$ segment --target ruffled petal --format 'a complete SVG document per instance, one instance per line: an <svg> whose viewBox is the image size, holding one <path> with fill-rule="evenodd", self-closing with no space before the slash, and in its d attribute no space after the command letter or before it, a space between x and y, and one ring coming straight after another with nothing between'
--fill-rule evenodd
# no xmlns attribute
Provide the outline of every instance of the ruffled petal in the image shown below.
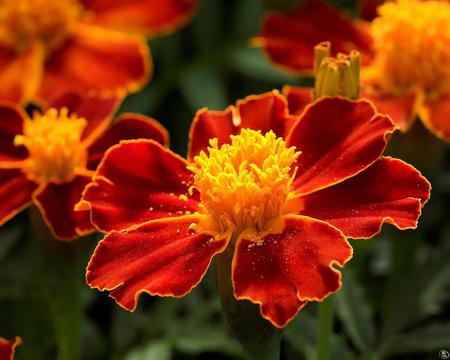
<svg viewBox="0 0 450 360"><path fill-rule="evenodd" d="M189 154L188 159L192 161L194 157L202 151L206 151L209 144L209 140L213 138L218 138L220 145L230 142L230 135L238 134L241 128L248 128L262 131L260 132L265 133L271 130L279 136L284 136L296 120L293 116L289 116L286 99L276 91L272 91L264 94L249 96L242 100L237 101L236 107L231 106L224 111L211 111L204 109L198 111L191 127L190 136Z"/></svg>
<svg viewBox="0 0 450 360"><path fill-rule="evenodd" d="M425 125L433 134L446 141L450 143L450 96L433 101L427 101L421 110L420 115L421 119Z"/></svg>
<svg viewBox="0 0 450 360"><path fill-rule="evenodd" d="M19 54L16 51L0 46L0 85L0 99L18 102L27 102L33 99L41 84L44 64L44 51L42 45L35 43L26 50Z"/></svg>
<svg viewBox="0 0 450 360"><path fill-rule="evenodd" d="M112 290L110 296L114 298L119 305L128 310L134 311L140 294L144 292L152 295L181 297L187 294L200 282L207 270L213 256L218 253L224 251L230 237L214 238L206 234L198 234L191 230L191 226L199 221L199 217L191 216L183 216L167 219L162 219L151 221L126 232L113 232L106 236L98 245L88 265L86 278L89 285L100 290Z"/></svg>
<svg viewBox="0 0 450 360"><path fill-rule="evenodd" d="M39 93L41 99L46 100L60 93L68 91L93 92L98 93L103 96L124 95L129 92L138 91L149 80L151 69L151 60L148 47L144 38L132 35L123 34L93 26L79 25L74 34L59 50L55 51L46 63L43 84Z"/></svg>
<svg viewBox="0 0 450 360"><path fill-rule="evenodd" d="M295 9L285 16L275 13L270 13L265 17L261 31L256 43L262 45L271 60L276 64L293 71L312 71L314 62L314 46L323 41L331 41L333 54L340 52L347 53L355 49L361 51L363 63L369 63L372 57L372 38L369 32L363 24L353 22L342 13L318 0L309 0L299 8Z"/></svg>
<svg viewBox="0 0 450 360"><path fill-rule="evenodd" d="M123 140L140 139L151 139L165 146L168 145L169 137L166 129L156 121L143 115L128 113L127 114L123 114L115 121L113 125L108 128L88 149L88 168L95 170L107 149Z"/></svg>
<svg viewBox="0 0 450 360"><path fill-rule="evenodd" d="M325 188L355 175L369 166L379 158L385 149L388 136L395 130L395 126L388 116L377 113L372 104L365 100L353 101L337 97L325 97L308 106L299 121L293 128L287 139L287 143L302 152L297 161L298 171L293 187L298 194L305 194Z"/></svg>
<svg viewBox="0 0 450 360"><path fill-rule="evenodd" d="M266 235L256 242L254 237L245 233L241 235L237 242L235 256L233 260L233 283L236 299L247 299L255 303L260 304L261 314L275 326L283 327L291 320L307 301L323 299L340 288L341 284L341 277L340 272L333 268L333 265L343 266L352 256L352 249L341 232L327 223L306 217L295 215L290 215L283 218L282 231L279 233Z"/></svg>
<svg viewBox="0 0 450 360"><path fill-rule="evenodd" d="M223 111L212 111L205 108L198 111L197 112L191 126L189 137L188 154L188 160L193 161L194 157L198 155L201 151L206 151L209 145L210 139L217 138L218 140L219 146L230 141L230 135L238 134L239 128L233 123L233 119L237 117L235 107L231 106Z"/></svg>
<svg viewBox="0 0 450 360"><path fill-rule="evenodd" d="M91 143L107 129L115 113L120 105L121 101L120 97L101 97L85 95L75 92L67 92L56 97L51 100L46 108L53 108L60 109L66 107L69 111L69 113L75 113L77 116L82 117L87 120L87 125L83 132L81 139L85 144Z"/></svg>
<svg viewBox="0 0 450 360"><path fill-rule="evenodd" d="M72 240L79 236L87 235L95 230L92 224L91 224L88 211L74 211L75 204L80 200L84 188L90 181L89 177L78 175L70 183L60 184L49 184L42 189L38 190L33 196L33 200L35 204L41 212L44 219L56 238L63 240Z"/></svg>
<svg viewBox="0 0 450 360"><path fill-rule="evenodd" d="M429 183L416 169L400 160L387 157L380 159L363 172L339 184L306 196L302 198L303 209L300 214L326 221L339 229L347 236L354 238L370 238L380 232L383 223L390 223L403 230L416 228L418 220L423 206L429 198L431 187Z"/></svg>
<svg viewBox="0 0 450 360"><path fill-rule="evenodd" d="M36 189L37 185L26 177L20 169L0 169L0 225L6 222L31 204L32 194L35 189Z"/></svg>
<svg viewBox="0 0 450 360"><path fill-rule="evenodd" d="M288 102L289 113L295 115L301 115L305 109L307 105L313 102L312 89L307 87L287 86L283 86L283 94L286 98Z"/></svg>
<svg viewBox="0 0 450 360"><path fill-rule="evenodd" d="M21 146L14 146L14 140L15 136L23 133L23 127L24 121L27 116L25 112L18 106L12 103L2 102L4 103L0 103L0 168L5 167L10 167L16 165L28 157L28 153L25 147Z"/></svg>
<svg viewBox="0 0 450 360"><path fill-rule="evenodd" d="M141 139L124 141L108 150L91 182L86 188L83 194L82 201L78 204L77 209L91 209L91 219L94 225L103 232L126 229L153 219L178 216L187 212L194 212L198 207L198 199L189 196L189 188L193 182L193 175L187 168L186 161L154 141Z"/></svg>
<svg viewBox="0 0 450 360"><path fill-rule="evenodd" d="M373 102L380 113L384 113L390 116L402 132L408 131L413 124L417 115L417 96L414 94L398 96L395 96L362 90L359 98L364 98Z"/></svg>
<svg viewBox="0 0 450 360"><path fill-rule="evenodd" d="M382 5L385 1L386 0L358 0L358 7L360 15L364 20L371 21L377 17L378 15L377 10L378 6Z"/></svg>
<svg viewBox="0 0 450 360"><path fill-rule="evenodd" d="M92 23L104 27L116 30L150 35L154 36L163 33L168 33L185 24L191 18L197 7L197 0L89 0L84 0L86 8L92 12Z"/></svg>
<svg viewBox="0 0 450 360"><path fill-rule="evenodd" d="M14 341L9 341L5 339L0 337L0 360L12 360L14 359L15 349L18 345L21 345L22 341L20 337L15 337Z"/></svg>

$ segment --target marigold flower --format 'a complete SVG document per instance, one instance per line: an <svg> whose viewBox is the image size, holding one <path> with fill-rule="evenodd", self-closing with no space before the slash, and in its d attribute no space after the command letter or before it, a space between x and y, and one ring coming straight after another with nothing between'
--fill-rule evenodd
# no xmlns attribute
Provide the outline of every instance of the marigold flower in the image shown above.
<svg viewBox="0 0 450 360"><path fill-rule="evenodd" d="M46 100L60 92L74 90L82 92L91 91L110 96L138 90L148 81L151 71L151 59L144 35L156 35L167 32L187 21L196 8L196 0L22 0L18 1L0 0L0 81L2 85L0 92L0 98L17 102L36 101Z"/></svg>
<svg viewBox="0 0 450 360"><path fill-rule="evenodd" d="M342 266L352 257L352 249L346 238L370 238L380 231L382 223L388 222L401 229L415 228L422 208L429 196L430 184L413 167L397 159L381 156L387 140L396 127L387 116L377 113L369 102L326 97L307 107L301 117L288 115L286 100L276 92L248 97L223 111L199 110L191 127L188 160L183 159L154 141L142 140L125 141L109 149L84 193L78 209L91 211L91 219L98 229L109 233L98 245L87 269L87 283L94 288L111 291L110 295L125 309L134 311L140 293L164 296L183 296L200 282L214 256L228 248L234 251L232 278L235 298L249 300L260 305L262 316L278 327L283 327L308 301L321 300L339 289L341 276L335 265Z"/></svg>
<svg viewBox="0 0 450 360"><path fill-rule="evenodd" d="M424 124L437 136L445 140L450 141L450 125L448 118L450 111L450 3L446 1L397 0L380 5L377 10L379 15L370 23L359 20L351 20L331 7L319 1L308 1L285 16L274 13L266 15L260 35L256 42L264 47L270 59L276 64L295 72L302 72L312 69L314 57L313 47L320 42L327 41L331 43L334 53L347 53L354 49L358 50L362 57L362 70L361 74L362 86L361 96L372 100L380 111L390 114L403 132L407 131L418 114ZM297 88L290 88L290 92L302 91Z"/></svg>
<svg viewBox="0 0 450 360"><path fill-rule="evenodd" d="M167 140L167 134L161 126L152 120L136 114L123 114L109 127L110 120L120 102L117 98L101 98L89 97L83 98L72 92L56 98L42 113L36 111L31 118L18 106L7 102L0 103L0 225L33 203L38 207L48 225L56 237L62 239L72 239L79 235L84 235L94 230L87 212L75 212L74 207L105 151L111 146L123 139L146 138L165 144Z"/></svg>
<svg viewBox="0 0 450 360"><path fill-rule="evenodd" d="M14 358L15 348L19 345L21 345L22 341L20 337L15 337L14 341L9 341L5 339L0 337L0 360L13 360Z"/></svg>

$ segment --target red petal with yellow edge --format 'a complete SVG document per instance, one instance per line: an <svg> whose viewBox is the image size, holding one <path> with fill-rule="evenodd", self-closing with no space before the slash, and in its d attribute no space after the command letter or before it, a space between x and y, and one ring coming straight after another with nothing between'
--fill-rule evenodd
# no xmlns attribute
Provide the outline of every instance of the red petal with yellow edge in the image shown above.
<svg viewBox="0 0 450 360"><path fill-rule="evenodd" d="M377 10L378 6L382 5L385 1L386 0L358 0L358 7L361 18L362 18L368 21L372 21L374 19L378 16Z"/></svg>
<svg viewBox="0 0 450 360"><path fill-rule="evenodd" d="M137 36L124 34L91 26L78 25L74 34L61 48L54 52L46 63L43 84L39 93L39 97L46 100L62 92L73 90L83 92L92 92L99 93L103 96L123 95L129 92L138 91L149 79L151 67L151 61L149 51L145 39Z"/></svg>
<svg viewBox="0 0 450 360"><path fill-rule="evenodd" d="M307 301L323 299L340 288L341 284L341 273L332 267L336 264L342 267L352 256L352 249L341 232L327 223L307 217L295 215L289 215L283 218L284 223L281 233L264 235L258 242L244 232L238 240L233 261L233 281L235 296L239 299L247 299L260 305L261 315L277 327L284 327L297 313Z"/></svg>
<svg viewBox="0 0 450 360"><path fill-rule="evenodd" d="M94 13L92 21L96 25L117 30L137 33L149 35L158 35L162 33L167 33L176 28L184 24L191 18L197 7L197 0L89 0L84 0L86 8Z"/></svg>
<svg viewBox="0 0 450 360"><path fill-rule="evenodd" d="M89 159L88 168L95 170L107 149L123 140L140 139L151 139L163 145L167 145L169 140L169 135L164 127L154 120L145 116L137 114L127 113L120 116L113 125L108 128L88 149Z"/></svg>
<svg viewBox="0 0 450 360"><path fill-rule="evenodd" d="M186 167L186 161L161 145L151 140L129 140L124 141L108 150L90 184L85 189L82 200L78 206L79 209L91 209L91 221L102 231L121 230L155 219L176 216L197 210L198 200L189 196L188 191L193 181L193 175Z"/></svg>
<svg viewBox="0 0 450 360"><path fill-rule="evenodd" d="M260 35L256 41L262 45L270 58L274 63L293 71L312 71L314 62L314 46L323 41L331 41L333 54L340 52L347 53L355 49L361 51L363 63L370 62L372 55L372 37L362 24L355 23L332 7L316 0L310 0L285 16L274 13L269 13L264 20Z"/></svg>
<svg viewBox="0 0 450 360"><path fill-rule="evenodd" d="M4 165L17 163L28 157L28 153L25 147L21 146L19 147L14 145L14 139L16 135L23 133L23 128L24 120L27 116L20 107L12 103L2 102L4 103L0 103L0 168Z"/></svg>
<svg viewBox="0 0 450 360"><path fill-rule="evenodd" d="M200 218L193 216L184 216L167 219L161 219L152 221L126 232L113 232L107 235L98 245L88 265L86 278L89 285L100 290L112 290L110 296L114 298L119 305L128 310L134 311L140 294L144 292L152 295L180 297L190 292L202 279L214 255L224 250L228 242L228 237L214 239L210 235L194 233L189 227L198 222Z"/></svg>
<svg viewBox="0 0 450 360"><path fill-rule="evenodd" d="M8 100L16 102L27 102L33 99L41 84L44 64L44 53L43 49L40 45L35 44L19 54L14 50L0 46L0 85L0 99L4 100Z"/></svg>
<svg viewBox="0 0 450 360"><path fill-rule="evenodd" d="M0 225L4 223L13 217L18 213L30 205L33 191L36 189L36 184L28 179L19 169L0 169Z"/></svg>
<svg viewBox="0 0 450 360"><path fill-rule="evenodd" d="M223 111L211 111L205 108L198 111L197 112L191 126L189 137L188 159L191 161L202 151L207 151L210 139L217 138L219 143L219 146L230 141L230 135L237 134L239 130L239 128L233 124L233 118L235 115L235 109L231 106Z"/></svg>
<svg viewBox="0 0 450 360"><path fill-rule="evenodd" d="M355 175L366 168L378 159L385 149L388 136L395 130L395 126L387 116L381 114L377 114L372 104L365 100L353 101L337 97L325 97L308 106L299 121L293 128L287 139L287 144L302 152L297 161L298 171L292 188L299 194L307 194L335 184Z"/></svg>
<svg viewBox="0 0 450 360"><path fill-rule="evenodd" d="M88 143L93 141L103 133L108 127L115 113L120 105L121 101L118 97L102 97L83 95L81 93L71 92L67 92L56 97L51 100L46 108L57 108L55 109L67 108L71 114L73 113L80 117L85 118L87 122L87 125L83 132L81 139Z"/></svg>
<svg viewBox="0 0 450 360"><path fill-rule="evenodd" d="M218 138L219 145L230 142L230 135L238 134L241 128L248 128L256 130L260 130L263 134L271 130L279 136L284 136L296 119L288 114L287 105L285 98L275 91L257 95L249 96L242 100L237 101L236 108L231 106L224 111L211 111L204 109L198 111L191 127L190 136L189 160L191 160L202 151L206 151L209 144L209 140L213 138Z"/></svg>
<svg viewBox="0 0 450 360"><path fill-rule="evenodd" d="M79 236L82 236L92 232L94 228L90 222L88 211L75 211L74 208L76 203L80 200L83 189L89 182L91 178L84 176L76 176L70 183L60 184L50 184L33 194L33 200L35 204L41 212L44 219L55 237L62 240L72 240Z"/></svg>
<svg viewBox="0 0 450 360"><path fill-rule="evenodd" d="M373 102L380 113L384 113L390 116L403 133L404 132L408 131L415 121L416 113L416 105L417 99L416 95L412 94L411 95L395 96L384 94L378 94L373 92L361 90L360 98L364 98Z"/></svg>
<svg viewBox="0 0 450 360"><path fill-rule="evenodd" d="M411 229L415 228L423 206L430 196L430 184L416 169L400 160L391 158L382 158L361 173L337 185L306 196L303 200L303 209L300 214L326 221L338 228L348 237L357 238L370 238L379 233L384 222L390 223L401 229Z"/></svg>
<svg viewBox="0 0 450 360"><path fill-rule="evenodd" d="M283 94L286 98L288 102L289 113L295 115L301 115L305 109L307 105L313 102L313 98L312 89L307 87L285 86L283 88Z"/></svg>
<svg viewBox="0 0 450 360"><path fill-rule="evenodd" d="M426 126L433 134L446 141L450 143L450 96L433 101L427 101L422 110L421 108L420 115L421 119Z"/></svg>
<svg viewBox="0 0 450 360"><path fill-rule="evenodd" d="M22 341L20 337L15 337L14 341L9 341L5 339L0 337L0 360L12 360L14 359L15 349L18 345L21 345Z"/></svg>

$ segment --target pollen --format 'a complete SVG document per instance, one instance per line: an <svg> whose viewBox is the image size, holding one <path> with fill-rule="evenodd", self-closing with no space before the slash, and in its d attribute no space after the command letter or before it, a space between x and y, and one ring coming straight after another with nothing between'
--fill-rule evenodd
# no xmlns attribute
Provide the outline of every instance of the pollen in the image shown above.
<svg viewBox="0 0 450 360"><path fill-rule="evenodd" d="M82 11L82 6L78 0L0 0L0 43L11 48L21 51L25 50L31 43L38 41L45 45L48 50L52 50L60 46L70 32L75 20L79 17Z"/></svg>
<svg viewBox="0 0 450 360"><path fill-rule="evenodd" d="M25 146L29 152L29 156L24 167L24 171L28 178L38 183L63 183L71 181L76 174L77 170L85 168L87 159L87 152L81 143L81 135L87 124L86 120L68 112L68 108L62 108L59 110L52 108L43 114L35 113L32 119L27 119L24 125L24 130L23 135L16 135L13 143L17 146Z"/></svg>
<svg viewBox="0 0 450 360"><path fill-rule="evenodd" d="M198 225L204 229L219 232L232 231L235 235L247 229L253 229L257 231L264 231L269 221L276 218L283 213L283 209L290 193L290 189L295 173L294 164L300 153L295 151L295 147L288 148L283 139L278 137L271 131L264 135L259 131L243 129L239 135L231 135L231 144L225 144L219 147L217 138L210 140L210 146L207 153L202 151L189 168L194 174L194 187L200 192L201 200L200 212L206 215L207 221Z"/></svg>
<svg viewBox="0 0 450 360"><path fill-rule="evenodd" d="M376 57L372 71L385 92L398 95L419 90L423 91L425 96L432 99L450 93L450 3L446 1L399 0L395 2L388 2L378 8L379 16L372 22L372 31L375 41Z"/></svg>

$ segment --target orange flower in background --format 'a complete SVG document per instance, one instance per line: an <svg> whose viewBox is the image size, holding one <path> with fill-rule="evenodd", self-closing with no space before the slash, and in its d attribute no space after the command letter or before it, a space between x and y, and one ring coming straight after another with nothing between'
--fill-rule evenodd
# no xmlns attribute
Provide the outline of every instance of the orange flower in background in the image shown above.
<svg viewBox="0 0 450 360"><path fill-rule="evenodd" d="M164 129L151 119L135 114L123 114L109 127L111 119L120 102L117 98L99 98L91 97L83 98L73 93L69 93L56 98L42 113L36 111L31 118L15 104L3 102L0 106L0 224L4 223L16 214L33 203L38 207L51 230L56 237L62 239L71 239L94 231L87 212L74 212L74 206L80 198L85 185L89 182L94 171L105 151L111 146L123 139L146 138L165 144L167 140L167 135Z"/></svg>
<svg viewBox="0 0 450 360"><path fill-rule="evenodd" d="M369 102L326 97L307 107L301 117L289 115L286 100L276 92L248 97L223 111L199 110L191 127L188 160L183 159L154 141L142 140L124 141L108 150L77 206L78 210L90 210L93 224L108 235L99 243L87 267L87 283L94 288L111 291L110 295L125 309L134 311L141 293L163 296L184 296L200 282L214 256L226 249L233 252L232 279L235 298L248 300L260 305L261 315L277 327L284 327L308 301L321 301L341 287L341 274L334 266L343 266L352 257L352 249L346 238L370 238L379 232L384 221L402 229L415 228L423 206L429 197L430 185L413 167L397 159L381 156L395 126L388 117L377 112Z"/></svg>
<svg viewBox="0 0 450 360"><path fill-rule="evenodd" d="M361 97L369 98L376 104L378 109L391 115L402 131L407 131L418 114L424 124L437 136L445 140L450 140L450 60L450 3L446 1L399 0L385 3L377 8L379 16L370 23L359 20L351 20L341 13L319 1L308 1L303 5L286 15L271 13L266 16L258 42L262 45L273 62L293 71L300 72L311 70L314 62L314 46L323 41L330 41L335 54L341 52L347 53L356 48L361 53L363 66L361 75L362 85Z"/></svg>
<svg viewBox="0 0 450 360"><path fill-rule="evenodd" d="M149 80L151 72L151 59L144 35L156 35L167 32L185 23L195 11L196 0L20 0L16 1L0 0L0 81L2 85L0 92L0 98L17 102L44 101L57 93L69 90L92 91L105 95L116 95L139 90Z"/></svg>
<svg viewBox="0 0 450 360"><path fill-rule="evenodd" d="M9 341L5 339L0 337L0 360L13 360L14 358L15 348L19 345L21 345L22 341L20 337L16 337L13 341Z"/></svg>

